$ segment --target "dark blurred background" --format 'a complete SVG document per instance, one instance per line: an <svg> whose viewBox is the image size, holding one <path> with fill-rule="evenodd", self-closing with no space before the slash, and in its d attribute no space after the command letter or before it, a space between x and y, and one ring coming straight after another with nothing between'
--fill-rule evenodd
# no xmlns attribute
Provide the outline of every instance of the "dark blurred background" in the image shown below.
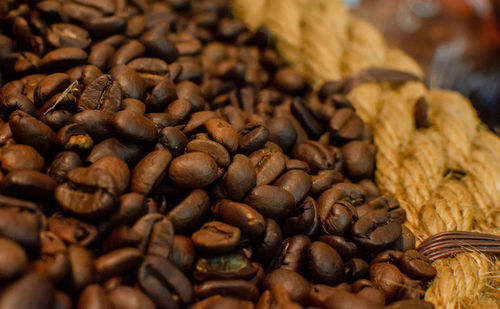
<svg viewBox="0 0 500 309"><path fill-rule="evenodd" d="M385 35L389 45L399 47L418 60L426 72L428 86L433 87L457 90L471 99L482 120L490 126L496 133L500 135L500 0L344 0L354 13L375 24Z"/></svg>

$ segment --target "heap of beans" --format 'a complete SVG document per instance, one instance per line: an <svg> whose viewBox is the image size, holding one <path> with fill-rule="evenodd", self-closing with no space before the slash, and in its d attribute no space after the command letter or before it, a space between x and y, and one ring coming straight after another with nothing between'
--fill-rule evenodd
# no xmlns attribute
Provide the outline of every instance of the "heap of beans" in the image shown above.
<svg viewBox="0 0 500 309"><path fill-rule="evenodd" d="M281 61L273 46L273 39L264 27L253 33L234 18L226 0L189 1L99 0L21 1L11 0L0 3L0 60L3 83L0 92L0 193L0 309L60 309L249 308L267 309L304 308L433 308L422 300L426 283L436 275L426 258L414 250L415 238L403 225L405 214L393 197L381 196L373 181L374 151L369 127L362 122L336 82L327 83L315 93L304 80Z"/></svg>

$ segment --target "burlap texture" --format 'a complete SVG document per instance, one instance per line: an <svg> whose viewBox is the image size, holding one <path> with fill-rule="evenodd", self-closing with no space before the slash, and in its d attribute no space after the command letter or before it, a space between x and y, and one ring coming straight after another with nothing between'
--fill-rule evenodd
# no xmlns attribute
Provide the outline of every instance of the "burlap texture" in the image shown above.
<svg viewBox="0 0 500 309"><path fill-rule="evenodd" d="M408 216L408 226L420 241L435 233L449 230L478 231L500 234L500 138L486 129L468 100L456 92L430 89L420 82L408 82L397 87L386 83L370 83L357 86L347 95L363 119L374 126L374 140L377 147L377 161L376 180L382 191L393 195L399 199ZM280 53L295 69L308 78L316 88L327 80L340 80L370 66L393 68L423 76L422 70L415 61L401 51L386 46L382 35L373 26L349 13L340 0L232 0L236 15L243 19L252 30L265 24L278 39L277 47ZM500 308L500 261L493 257L471 252L436 261L434 265L438 271L438 275L426 292L425 299L434 303L437 308ZM413 111L416 101L422 96L426 98L429 104L428 114L431 125L429 129L415 129Z"/></svg>

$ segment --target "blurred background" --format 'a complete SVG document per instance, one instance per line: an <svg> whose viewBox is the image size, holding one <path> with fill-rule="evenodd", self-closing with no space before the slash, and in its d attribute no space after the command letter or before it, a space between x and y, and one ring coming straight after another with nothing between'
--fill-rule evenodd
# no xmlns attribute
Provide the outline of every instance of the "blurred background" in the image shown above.
<svg viewBox="0 0 500 309"><path fill-rule="evenodd" d="M457 90L469 98L477 109L480 117L491 129L500 135L500 0L344 0L353 12L376 25L385 35L389 45L400 47L420 62L426 73L428 86L433 87Z"/></svg>

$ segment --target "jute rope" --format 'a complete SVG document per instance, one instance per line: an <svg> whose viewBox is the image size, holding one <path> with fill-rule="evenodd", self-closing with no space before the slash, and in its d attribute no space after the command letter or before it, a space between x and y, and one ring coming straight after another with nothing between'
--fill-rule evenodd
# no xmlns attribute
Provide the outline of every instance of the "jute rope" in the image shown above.
<svg viewBox="0 0 500 309"><path fill-rule="evenodd" d="M356 87L346 95L356 108L360 116L374 126L374 139L378 149L376 179L382 191L392 194L399 199L402 207L406 209L408 217L407 225L420 241L437 232L456 230L487 232L500 235L500 139L482 125L469 101L456 92L440 90L430 90L421 82L411 81L398 86L385 83L367 83ZM340 80L370 66L392 68L423 76L421 69L416 62L401 51L387 47L381 33L369 24L351 15L340 0L233 0L235 12L252 30L264 24L277 36L279 53L298 71L308 78L316 88L326 80ZM425 299L434 303L437 308L500 308L500 261L491 256L472 252L436 261L434 265L438 271L438 275L426 292ZM414 123L413 112L416 101L423 96L428 102L428 113L431 126L426 129L417 129Z"/></svg>

